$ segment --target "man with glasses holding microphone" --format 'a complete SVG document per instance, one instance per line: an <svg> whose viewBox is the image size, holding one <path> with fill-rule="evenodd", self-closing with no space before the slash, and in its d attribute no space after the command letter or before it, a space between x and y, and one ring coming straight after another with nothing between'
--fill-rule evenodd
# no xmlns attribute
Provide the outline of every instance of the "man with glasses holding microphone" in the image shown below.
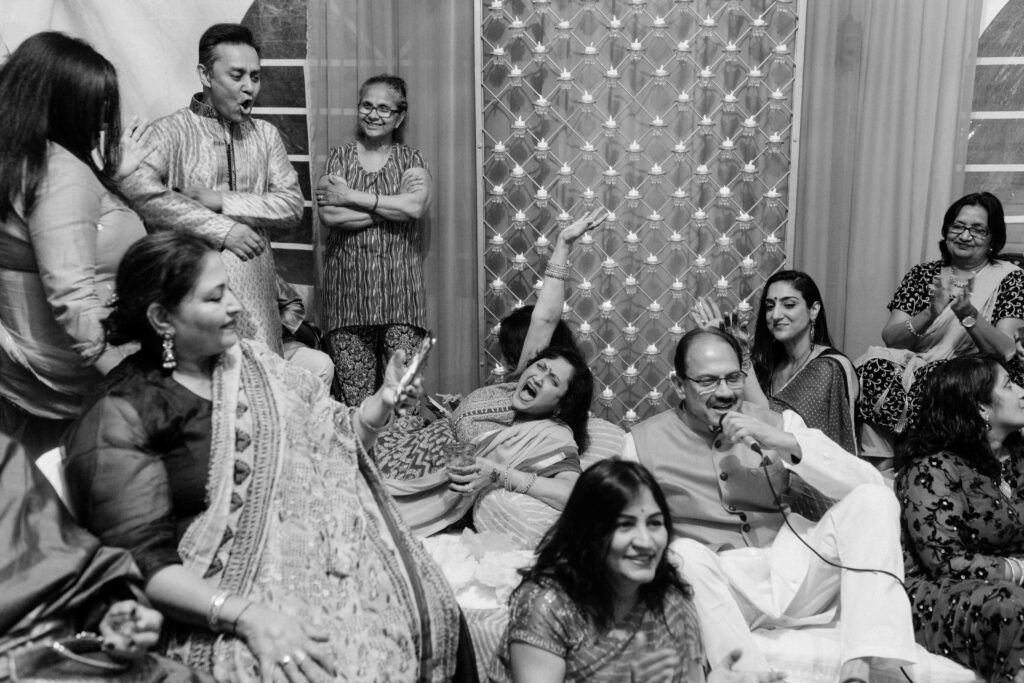
<svg viewBox="0 0 1024 683"><path fill-rule="evenodd" d="M730 334L712 328L692 330L683 336L676 349L674 385L681 400L679 406L633 426L622 457L645 464L665 490L678 540L670 547L681 559L684 578L693 585L708 661L719 661L735 648L744 650L736 669L762 671L769 669L749 630L757 626L790 627L831 622L839 609L842 617L843 682L869 681L869 660L882 659L901 665L916 661L909 602L902 588L903 569L898 503L875 468L843 450L820 431L808 428L797 413L787 410L780 414L745 401L740 347ZM794 473L825 495L839 501L816 524L790 511L784 500Z"/></svg>

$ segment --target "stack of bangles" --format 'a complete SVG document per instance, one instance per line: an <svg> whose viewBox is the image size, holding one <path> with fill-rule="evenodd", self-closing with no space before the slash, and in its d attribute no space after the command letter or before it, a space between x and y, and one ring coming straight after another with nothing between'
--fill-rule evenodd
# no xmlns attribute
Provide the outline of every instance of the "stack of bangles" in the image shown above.
<svg viewBox="0 0 1024 683"><path fill-rule="evenodd" d="M515 493L526 494L532 487L538 477L537 473L531 473L524 487L520 489L512 486L511 477L512 468L509 464L506 468L504 475L504 487L506 491Z"/></svg>
<svg viewBox="0 0 1024 683"><path fill-rule="evenodd" d="M1024 586L1024 559L1016 557L1006 557L1004 559L1008 566L1010 577L1010 581L1020 586Z"/></svg>
<svg viewBox="0 0 1024 683"><path fill-rule="evenodd" d="M245 604L237 613L235 617L230 624L230 628L225 629L220 618L220 614L225 603L233 594L229 591L223 590L214 594L210 602L207 613L207 624L210 630L216 633L224 632L228 632L236 635L239 621L242 616L253 604L251 601L245 600Z"/></svg>
<svg viewBox="0 0 1024 683"><path fill-rule="evenodd" d="M569 275L569 266L566 264L556 264L549 261L544 272L544 276L564 281L568 279Z"/></svg>
<svg viewBox="0 0 1024 683"><path fill-rule="evenodd" d="M382 432L390 426L394 420L394 411L389 412L388 416L384 423L380 425L375 425L369 422L363 415L366 400L365 398L357 410L355 416L361 425L362 424L365 429L376 434Z"/></svg>

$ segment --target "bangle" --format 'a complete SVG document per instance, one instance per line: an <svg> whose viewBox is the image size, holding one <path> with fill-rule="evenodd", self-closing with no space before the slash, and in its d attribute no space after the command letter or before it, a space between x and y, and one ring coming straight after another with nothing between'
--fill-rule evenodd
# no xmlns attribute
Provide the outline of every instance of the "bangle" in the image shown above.
<svg viewBox="0 0 1024 683"><path fill-rule="evenodd" d="M506 468L504 478L504 490L511 492L515 492L511 483L511 473L512 469L510 464Z"/></svg>
<svg viewBox="0 0 1024 683"><path fill-rule="evenodd" d="M372 213L376 212L379 202L379 192L375 192L375 200L373 206L370 211Z"/></svg>
<svg viewBox="0 0 1024 683"><path fill-rule="evenodd" d="M231 631L232 635L237 635L238 624L242 615L251 607L253 603L251 601L247 601L245 605L242 608L236 615L233 621L232 620Z"/></svg>
<svg viewBox="0 0 1024 683"><path fill-rule="evenodd" d="M914 327L912 321L912 317L907 319L906 323L906 327L909 332L916 338L920 338L922 336Z"/></svg>
<svg viewBox="0 0 1024 683"><path fill-rule="evenodd" d="M566 264L555 264L548 261L544 274L544 276L564 281L568 279L569 273L569 266Z"/></svg>
<svg viewBox="0 0 1024 683"><path fill-rule="evenodd" d="M529 478L525 486L521 490L517 489L515 492L523 494L527 494L528 492L536 481L538 477L538 473L532 473Z"/></svg>
<svg viewBox="0 0 1024 683"><path fill-rule="evenodd" d="M367 399L364 399L356 412L356 416L360 423L369 431L375 433L379 433L390 427L394 419L394 411L390 411L384 423L379 425L375 425L368 421L363 415L363 410Z"/></svg>
<svg viewBox="0 0 1024 683"><path fill-rule="evenodd" d="M231 591L223 590L214 594L211 599L207 614L207 623L210 630L214 632L219 632L219 619L220 613L227 599L231 596Z"/></svg>

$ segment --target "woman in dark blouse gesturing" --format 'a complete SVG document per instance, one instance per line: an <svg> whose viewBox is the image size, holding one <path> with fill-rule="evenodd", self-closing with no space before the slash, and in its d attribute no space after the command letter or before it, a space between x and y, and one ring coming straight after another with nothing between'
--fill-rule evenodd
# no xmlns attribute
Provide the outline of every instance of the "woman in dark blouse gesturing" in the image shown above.
<svg viewBox="0 0 1024 683"><path fill-rule="evenodd" d="M947 361L924 381L919 426L898 452L897 493L902 505L907 588L914 608L914 624L918 641L930 650L980 671L989 681L1010 682L1021 671L1024 648L1024 497L1021 486L1024 481L1024 441L1019 430L1024 429L1024 389L1013 383L999 361L979 355Z"/></svg>

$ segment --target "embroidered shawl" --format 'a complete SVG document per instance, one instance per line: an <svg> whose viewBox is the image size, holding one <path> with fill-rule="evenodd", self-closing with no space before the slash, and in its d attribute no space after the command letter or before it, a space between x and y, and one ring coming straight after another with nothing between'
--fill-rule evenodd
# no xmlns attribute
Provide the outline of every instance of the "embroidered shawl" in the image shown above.
<svg viewBox="0 0 1024 683"><path fill-rule="evenodd" d="M208 486L209 508L190 525L178 547L185 567L223 588L287 613L329 637L328 647L342 680L446 681L453 675L458 637L458 609L446 580L401 520L393 501L386 495L375 466L352 431L352 410L329 399L322 384L307 373L297 373L266 347L243 342L225 353L215 369L210 476ZM178 656L194 667L212 671L218 680L258 681L257 663L242 640L198 629L174 647Z"/></svg>

